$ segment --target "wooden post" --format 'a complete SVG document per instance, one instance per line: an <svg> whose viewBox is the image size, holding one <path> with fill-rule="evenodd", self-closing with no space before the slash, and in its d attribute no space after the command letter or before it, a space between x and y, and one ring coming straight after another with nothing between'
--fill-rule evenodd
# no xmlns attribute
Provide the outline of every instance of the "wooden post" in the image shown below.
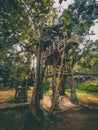
<svg viewBox="0 0 98 130"><path fill-rule="evenodd" d="M46 74L47 76L48 74L48 67L47 65Z"/></svg>
<svg viewBox="0 0 98 130"><path fill-rule="evenodd" d="M55 47L55 43L53 41L53 50L57 49Z"/></svg>
<svg viewBox="0 0 98 130"><path fill-rule="evenodd" d="M57 44L58 48L58 52L59 51L60 45L60 43Z"/></svg>
<svg viewBox="0 0 98 130"><path fill-rule="evenodd" d="M53 65L53 71L52 69L53 73L52 80L53 92L53 98L54 96L56 85L56 68L55 59Z"/></svg>

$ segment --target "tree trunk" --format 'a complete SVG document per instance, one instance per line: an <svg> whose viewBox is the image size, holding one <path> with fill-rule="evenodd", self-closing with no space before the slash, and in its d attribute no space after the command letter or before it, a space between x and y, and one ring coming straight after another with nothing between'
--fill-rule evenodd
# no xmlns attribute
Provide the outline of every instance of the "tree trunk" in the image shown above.
<svg viewBox="0 0 98 130"><path fill-rule="evenodd" d="M30 106L30 111L31 109L32 114L36 119L40 120L40 118L42 115L42 110L40 108L40 102L42 89L41 86L41 60L40 62L41 57L41 53L42 47L40 42L39 44L38 51L37 60L36 75L35 79L34 88L32 95Z"/></svg>
<svg viewBox="0 0 98 130"><path fill-rule="evenodd" d="M5 77L3 81L4 87L7 87L7 79Z"/></svg>
<svg viewBox="0 0 98 130"><path fill-rule="evenodd" d="M75 89L75 86L73 74L72 74L70 78L69 83L71 91L71 99L72 103L77 104L78 104L78 101Z"/></svg>
<svg viewBox="0 0 98 130"><path fill-rule="evenodd" d="M59 95L58 91L58 87L56 83L56 59L54 54L53 59L54 63L53 64L53 75L52 79L53 91L52 104L50 110L50 114L54 111L59 109L59 98L58 100L59 96L58 93Z"/></svg>
<svg viewBox="0 0 98 130"><path fill-rule="evenodd" d="M68 80L70 81L68 81L70 86L71 94L71 102L75 104L78 104L78 101L75 88L75 83L74 79L73 72L71 64L71 60L69 58L68 52L66 52L66 56L67 56L69 60L68 59L67 64L68 76Z"/></svg>
<svg viewBox="0 0 98 130"><path fill-rule="evenodd" d="M55 81L54 79L55 83L55 85L54 88L55 86L53 98L52 105L50 109L50 113L51 113L55 110L59 110L60 109L59 106L59 87L61 83L62 75L63 77L62 73L62 69L64 60L65 52L65 43L64 45L63 52L61 56L61 60L59 70L58 69L58 74L57 78L58 82L56 84L56 60L55 56L53 62L54 60L54 71L53 76L55 76Z"/></svg>
<svg viewBox="0 0 98 130"><path fill-rule="evenodd" d="M59 94L63 96L65 96L65 83L66 77L64 75L63 77L60 84L59 90Z"/></svg>
<svg viewBox="0 0 98 130"><path fill-rule="evenodd" d="M56 86L56 65L54 60L53 66L53 70L52 83L53 95L54 98Z"/></svg>

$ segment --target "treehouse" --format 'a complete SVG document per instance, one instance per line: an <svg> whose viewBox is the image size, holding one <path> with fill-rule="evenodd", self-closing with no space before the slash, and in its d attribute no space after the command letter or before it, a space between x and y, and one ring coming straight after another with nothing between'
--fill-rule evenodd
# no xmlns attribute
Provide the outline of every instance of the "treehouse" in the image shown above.
<svg viewBox="0 0 98 130"><path fill-rule="evenodd" d="M52 79L53 95L55 95L55 91L58 90L60 95L64 95L65 91L65 83L68 82L71 87L71 97L73 102L76 102L76 96L75 91L74 80L73 73L71 65L72 60L71 58L71 54L73 50L73 48L78 46L78 42L74 41L70 38L70 41L68 38L67 33L64 33L59 29L61 25L56 25L52 27L47 27L42 31L41 40L41 48L40 63L40 69L42 74L41 76L42 80L45 76L47 78L51 77ZM34 72L34 80L36 80L36 71L32 71ZM57 84L59 80L59 86ZM17 100L18 98L20 96L17 96ZM34 59L37 60L37 58ZM34 68L33 68L34 70L36 69ZM21 100L20 97L19 100ZM36 66L35 64L34 66ZM58 86L58 88L56 87ZM66 81L67 80L69 81Z"/></svg>
<svg viewBox="0 0 98 130"><path fill-rule="evenodd" d="M72 62L72 58L73 48L77 47L79 43L79 42L76 38L76 42L72 36L69 41L67 34L68 33L64 33L59 30L60 26L61 25L55 25L54 27L48 28L45 30L44 30L42 35L43 39L43 48L42 57L41 55L43 69L45 77L52 77L53 95L54 95L57 85L57 79L59 79L59 87L57 88L59 92L59 94L64 95L65 87L64 83L66 79L68 80L71 90L71 98L73 103L77 102L76 96L74 83L74 79L73 72L71 64Z"/></svg>
<svg viewBox="0 0 98 130"><path fill-rule="evenodd" d="M52 66L55 66L57 68L59 67L61 63L62 56L63 54L63 59L62 74L64 74L64 73L68 75L72 71L68 71L71 69L69 65L70 65L70 57L69 52L73 50L73 48L78 46L79 43L76 41L72 39L68 40L68 38L66 37L68 37L66 33L65 34L60 31L59 29L61 25L55 25L54 27L48 28L47 28L44 30L42 35L43 39L42 43L43 43L42 61L43 66L47 66L46 69L47 67L45 74L45 75L49 77L49 72L51 75L54 67ZM59 69L55 69L57 70Z"/></svg>

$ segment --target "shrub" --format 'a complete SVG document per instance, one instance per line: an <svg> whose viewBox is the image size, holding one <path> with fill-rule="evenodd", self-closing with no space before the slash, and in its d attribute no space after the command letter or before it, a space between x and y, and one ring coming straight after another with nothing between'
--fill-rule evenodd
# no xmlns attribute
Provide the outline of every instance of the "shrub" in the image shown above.
<svg viewBox="0 0 98 130"><path fill-rule="evenodd" d="M78 85L77 84L77 88L83 90L91 92L98 92L98 83L95 83L91 82L93 83L89 82L83 82L82 84Z"/></svg>
<svg viewBox="0 0 98 130"><path fill-rule="evenodd" d="M47 80L45 80L42 85L42 89L43 93L46 93L50 88L50 82Z"/></svg>

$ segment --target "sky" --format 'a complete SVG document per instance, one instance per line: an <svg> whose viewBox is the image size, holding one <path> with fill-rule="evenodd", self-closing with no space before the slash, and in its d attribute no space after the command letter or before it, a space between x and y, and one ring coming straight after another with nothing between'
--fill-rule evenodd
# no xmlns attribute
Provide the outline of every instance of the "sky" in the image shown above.
<svg viewBox="0 0 98 130"><path fill-rule="evenodd" d="M98 23L91 27L91 30L93 30L95 34L96 35L92 35L89 37L93 40L94 40L98 39Z"/></svg>
<svg viewBox="0 0 98 130"><path fill-rule="evenodd" d="M69 7L67 6L75 1L73 0L68 0L65 2L64 0L60 6L59 4L59 0L55 0L55 2L54 7L57 8L59 7L63 9ZM91 30L94 31L95 35L91 35L90 38L90 40L94 40L98 39L98 23L95 24L95 25L91 27L90 32ZM95 0L97 1L98 1L98 0Z"/></svg>

